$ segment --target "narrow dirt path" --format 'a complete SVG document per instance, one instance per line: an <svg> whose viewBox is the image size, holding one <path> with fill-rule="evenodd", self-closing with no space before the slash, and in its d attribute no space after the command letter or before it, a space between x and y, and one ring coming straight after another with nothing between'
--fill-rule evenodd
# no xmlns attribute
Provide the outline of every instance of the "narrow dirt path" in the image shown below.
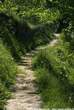
<svg viewBox="0 0 74 110"><path fill-rule="evenodd" d="M49 46L53 47L54 46L58 43L58 41L60 34L58 34L54 33L55 39L54 39L46 45L45 46L41 46L36 49L37 51L45 49L49 47Z"/></svg>
<svg viewBox="0 0 74 110"><path fill-rule="evenodd" d="M19 65L18 64L18 68L22 71L21 73L17 75L16 82L16 86L15 84L14 91L16 92L12 93L12 97L11 99L7 101L6 110L30 110L37 109L41 108L41 100L39 94L37 92L37 88L35 82L36 78L33 76L32 65L32 58L34 54L32 51L31 53L27 53L25 57L22 57L22 59Z"/></svg>
<svg viewBox="0 0 74 110"><path fill-rule="evenodd" d="M10 98L7 102L6 109L7 110L34 110L38 109L37 110L41 108L41 99L38 93L37 92L37 87L35 81L36 83L36 79L33 74L32 65L32 59L36 52L37 52L41 49L44 49L48 47L49 46L53 46L57 43L57 39L54 39L54 40L50 42L47 46L41 47L36 49L36 51L31 51L31 52L26 54L24 58L23 56L22 59L19 65L18 64L18 68L22 71L17 75L16 81L16 85L13 87L14 91L12 94L11 100Z"/></svg>

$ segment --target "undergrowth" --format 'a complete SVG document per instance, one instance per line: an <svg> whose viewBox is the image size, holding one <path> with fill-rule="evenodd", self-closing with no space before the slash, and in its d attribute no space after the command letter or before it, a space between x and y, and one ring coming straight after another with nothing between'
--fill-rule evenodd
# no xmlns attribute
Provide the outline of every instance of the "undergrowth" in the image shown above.
<svg viewBox="0 0 74 110"><path fill-rule="evenodd" d="M10 54L3 45L2 41L0 41L0 110L3 108L6 101L6 99L10 97L10 90L11 86L15 83L15 78L17 71L16 65L14 61L13 60L13 59Z"/></svg>
<svg viewBox="0 0 74 110"><path fill-rule="evenodd" d="M40 51L37 55L33 60L33 67L35 71L35 74L37 78L38 88L39 86L39 91L41 95L42 99L44 103L43 104L44 107L51 108L69 108L74 107L74 53L69 51L69 48L68 43L61 42L63 41L61 40L60 39L58 44L53 46L52 48L50 45L50 47Z"/></svg>
<svg viewBox="0 0 74 110"><path fill-rule="evenodd" d="M26 52L34 49L38 46L43 45L49 42L53 39L53 34L57 29L57 23L56 21L59 17L60 16L59 11L54 9L50 10L45 7L45 0L41 0L40 2L37 1L25 0L25 3L24 0L14 0L16 1L8 0L0 1L0 38L1 42L0 40L0 109L2 109L3 108L7 98L9 98L10 94L10 89L11 85L15 82L16 72L17 72L16 67L15 61L20 61L22 55L25 55ZM43 75L42 76L43 78ZM43 80L44 82L44 79Z"/></svg>

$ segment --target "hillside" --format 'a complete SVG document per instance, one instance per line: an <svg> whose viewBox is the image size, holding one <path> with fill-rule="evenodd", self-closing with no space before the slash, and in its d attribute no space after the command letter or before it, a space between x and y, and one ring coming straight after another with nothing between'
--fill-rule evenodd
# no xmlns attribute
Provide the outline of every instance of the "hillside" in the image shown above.
<svg viewBox="0 0 74 110"><path fill-rule="evenodd" d="M29 109L29 105L32 109L37 107L42 108L73 108L74 106L74 12L74 1L72 0L18 0L0 0L0 109L3 110L7 107L7 110L11 110L10 106L14 107L14 109L18 110ZM22 97L17 96L12 100L14 96L18 94L18 93L26 99L20 98ZM30 91L32 93L26 93L26 89ZM33 98L35 97L39 97L37 100ZM20 108L16 109L18 105L22 108ZM33 93L33 90L35 90L35 93ZM34 101L32 103L32 97ZM35 107L34 104L38 104ZM30 85L31 83L31 88L29 87ZM18 81L20 78L20 82ZM26 86L22 86L26 84ZM18 100L19 98L19 101L15 101ZM34 77L35 79L32 78ZM27 84L25 83L28 82ZM35 96L30 96L33 95Z"/></svg>

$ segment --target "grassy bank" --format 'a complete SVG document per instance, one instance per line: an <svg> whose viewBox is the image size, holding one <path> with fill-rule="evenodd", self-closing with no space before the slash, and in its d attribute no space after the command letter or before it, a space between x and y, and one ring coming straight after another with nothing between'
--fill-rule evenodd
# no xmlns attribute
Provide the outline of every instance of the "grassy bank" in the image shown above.
<svg viewBox="0 0 74 110"><path fill-rule="evenodd" d="M0 42L0 110L2 110L2 108L3 108L7 98L9 98L10 94L10 89L11 85L13 85L15 81L15 78L17 71L16 65L14 61L13 60L13 59L10 54L6 49L1 41Z"/></svg>
<svg viewBox="0 0 74 110"><path fill-rule="evenodd" d="M74 107L74 59L73 61L74 57L74 52L70 53L68 43L65 42L65 44L61 39L58 44L53 46L54 47L50 47L44 50L41 50L34 59L33 62L33 67L35 71L35 76L36 74L39 90L39 91L41 95L43 101L43 105L44 107L53 108L69 108Z"/></svg>

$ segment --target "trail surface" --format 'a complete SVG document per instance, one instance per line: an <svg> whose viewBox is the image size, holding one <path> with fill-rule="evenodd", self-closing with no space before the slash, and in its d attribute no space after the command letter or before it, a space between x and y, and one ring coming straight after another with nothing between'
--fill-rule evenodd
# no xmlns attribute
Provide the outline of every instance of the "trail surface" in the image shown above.
<svg viewBox="0 0 74 110"><path fill-rule="evenodd" d="M10 99L7 101L6 110L34 110L38 109L37 110L41 108L42 101L41 100L40 96L37 92L37 88L38 89L36 85L36 79L34 75L33 76L32 63L32 59L36 52L38 52L38 50L47 48L49 46L53 46L57 43L57 39L54 39L54 40L50 42L47 46L41 47L35 50L36 51L31 51L31 52L26 54L24 58L23 56L22 59L19 65L18 66L19 70L21 70L19 74L17 76L16 80L16 84L13 89L14 89L14 93L13 91L12 95L11 99Z"/></svg>
<svg viewBox="0 0 74 110"><path fill-rule="evenodd" d="M41 108L41 100L39 94L37 92L37 88L35 82L36 79L35 78L33 75L32 66L32 58L34 53L27 53L25 57L22 57L22 59L19 65L18 66L19 70L20 68L21 73L17 75L16 82L16 86L15 84L14 91L16 92L12 93L12 95L11 99L7 101L6 110L30 110L37 109Z"/></svg>

